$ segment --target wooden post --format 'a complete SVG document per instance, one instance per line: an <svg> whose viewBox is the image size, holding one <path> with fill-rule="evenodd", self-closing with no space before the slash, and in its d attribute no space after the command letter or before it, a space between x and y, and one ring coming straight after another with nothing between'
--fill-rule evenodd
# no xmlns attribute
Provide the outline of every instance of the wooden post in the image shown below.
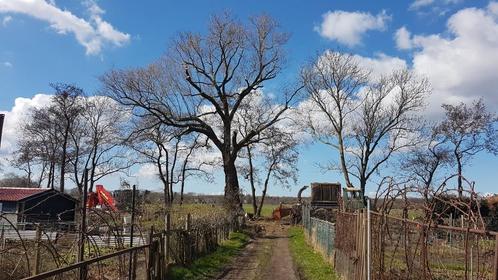
<svg viewBox="0 0 498 280"><path fill-rule="evenodd" d="M466 232L465 233L465 239L464 243L465 253L465 267L464 265L465 271L465 280L467 280L469 279L468 274L469 250L469 234L470 228L467 228Z"/></svg>
<svg viewBox="0 0 498 280"><path fill-rule="evenodd" d="M78 258L78 262L82 262L84 259L85 249L86 227L86 215L87 203L88 181L88 175L89 169L85 169L84 174L83 197L81 207L81 215L80 232L78 241L79 243ZM86 266L82 266L79 271L79 279L82 280L86 279Z"/></svg>
<svg viewBox="0 0 498 280"><path fill-rule="evenodd" d="M41 239L41 229L40 225L37 225L36 229L35 248L35 253L34 264L33 268L32 275L36 275L39 274L40 270L40 255L41 245L40 247Z"/></svg>
<svg viewBox="0 0 498 280"><path fill-rule="evenodd" d="M171 218L170 213L167 213L165 219L165 261L167 266L169 264L170 254L170 238L171 222Z"/></svg>
<svg viewBox="0 0 498 280"><path fill-rule="evenodd" d="M494 264L494 273L493 278L494 280L498 280L498 235L496 235L495 238L495 247Z"/></svg>
<svg viewBox="0 0 498 280"><path fill-rule="evenodd" d="M149 246L148 253L148 257L146 273L146 278L147 280L151 280L153 279L154 257L155 251L153 241L153 237L154 229L152 225L149 232L149 235L147 241Z"/></svg>
<svg viewBox="0 0 498 280"><path fill-rule="evenodd" d="M0 225L2 228L1 227L0 239L1 245L0 250L3 251L5 247L5 225L3 224L1 225ZM3 254L0 254L0 266L3 265Z"/></svg>
<svg viewBox="0 0 498 280"><path fill-rule="evenodd" d="M189 212L187 215L185 227L186 234L185 247L185 260L186 264L190 264L191 262L192 253L191 234L190 232L191 228L191 215Z"/></svg>

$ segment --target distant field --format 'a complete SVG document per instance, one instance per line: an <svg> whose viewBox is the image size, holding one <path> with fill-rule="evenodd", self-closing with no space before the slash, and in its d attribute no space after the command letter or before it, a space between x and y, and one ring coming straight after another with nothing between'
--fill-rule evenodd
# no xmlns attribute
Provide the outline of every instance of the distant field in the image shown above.
<svg viewBox="0 0 498 280"><path fill-rule="evenodd" d="M408 219L413 220L418 220L423 219L424 215L424 213L423 209L409 209L408 212ZM399 217L401 218L403 215L403 209L392 209L390 213L390 215L394 216Z"/></svg>
<svg viewBox="0 0 498 280"><path fill-rule="evenodd" d="M261 214L263 217L271 217L272 215L273 209L277 208L278 206L279 205L265 204L264 204L262 209ZM244 210L248 213L253 213L253 208L252 204L244 204L243 206Z"/></svg>

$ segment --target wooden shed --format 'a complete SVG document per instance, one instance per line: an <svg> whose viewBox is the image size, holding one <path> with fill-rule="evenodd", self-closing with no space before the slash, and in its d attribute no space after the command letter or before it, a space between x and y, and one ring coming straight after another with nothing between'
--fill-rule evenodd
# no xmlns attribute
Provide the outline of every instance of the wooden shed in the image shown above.
<svg viewBox="0 0 498 280"><path fill-rule="evenodd" d="M3 219L0 219L0 225L8 225L12 223L17 226L36 223L49 224L70 224L75 222L75 212L78 201L70 196L53 189L37 188L0 188L0 209Z"/></svg>

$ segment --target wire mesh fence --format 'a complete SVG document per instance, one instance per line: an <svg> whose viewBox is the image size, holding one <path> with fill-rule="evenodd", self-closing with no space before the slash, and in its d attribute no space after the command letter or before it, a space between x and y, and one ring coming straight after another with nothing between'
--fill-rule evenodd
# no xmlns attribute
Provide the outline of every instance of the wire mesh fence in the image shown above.
<svg viewBox="0 0 498 280"><path fill-rule="evenodd" d="M305 205L303 208L303 224L305 229L305 233L306 237L314 248L321 253L330 263L334 263L334 250L335 228L335 224L328 221L321 220L310 216L310 207Z"/></svg>
<svg viewBox="0 0 498 280"><path fill-rule="evenodd" d="M335 224L330 222L321 220L310 216L310 210L309 206L303 206L303 224L305 229L305 233L306 237L314 248L324 256L330 263L334 263L334 250L335 228Z"/></svg>

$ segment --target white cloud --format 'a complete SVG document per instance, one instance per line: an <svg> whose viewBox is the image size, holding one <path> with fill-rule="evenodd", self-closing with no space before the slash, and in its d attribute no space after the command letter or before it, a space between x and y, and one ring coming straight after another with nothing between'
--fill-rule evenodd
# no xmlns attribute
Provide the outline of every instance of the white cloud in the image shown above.
<svg viewBox="0 0 498 280"><path fill-rule="evenodd" d="M369 13L361 12L349 12L338 10L340 11L329 11L322 16L323 20L320 26L315 26L314 30L318 32L321 36L331 40L335 40L342 44L352 47L362 43L362 37L367 31L374 30L385 30L387 21L391 19L384 10L375 16Z"/></svg>
<svg viewBox="0 0 498 280"><path fill-rule="evenodd" d="M401 50L405 50L410 49L412 48L411 39L411 35L409 31L403 26L397 30L394 37L395 37L395 40L397 48Z"/></svg>
<svg viewBox="0 0 498 280"><path fill-rule="evenodd" d="M13 16L6 16L4 17L3 17L2 21L2 25L5 27L11 22L13 18L11 17Z"/></svg>
<svg viewBox="0 0 498 280"><path fill-rule="evenodd" d="M13 65L11 62L7 61L6 61L1 64L5 67L6 67L10 68L14 66Z"/></svg>
<svg viewBox="0 0 498 280"><path fill-rule="evenodd" d="M388 56L382 53L378 53L373 57L367 57L356 55L353 57L358 61L359 65L371 71L371 74L374 79L383 76L388 75L397 70L406 69L407 67L406 61L397 57Z"/></svg>
<svg viewBox="0 0 498 280"><path fill-rule="evenodd" d="M29 111L33 108L40 108L46 106L50 103L51 96L43 94L38 94L31 98L24 98L20 97L16 98L14 105L10 111L0 111L0 113L5 114L5 121L3 130L2 145L0 150L0 154L7 154L11 152L15 149L17 140L19 136L19 128L27 116Z"/></svg>
<svg viewBox="0 0 498 280"><path fill-rule="evenodd" d="M463 1L461 0L415 0L410 6L409 8L412 10L416 10L427 7L433 5L446 5L457 4Z"/></svg>
<svg viewBox="0 0 498 280"><path fill-rule="evenodd" d="M413 59L413 67L416 73L428 77L433 87L433 94L429 103L429 111L434 112L441 112L440 105L444 103L467 102L473 99L483 97L490 109L494 110L498 109L498 95L496 91L498 78L498 25L497 2L491 2L485 9L469 8L463 9L454 14L448 19L446 33L450 36L444 36L440 34L422 35L414 35L410 41L414 48Z"/></svg>
<svg viewBox="0 0 498 280"><path fill-rule="evenodd" d="M156 166L153 164L147 163L140 165L140 166L138 170L134 176L145 180L146 179L157 179L158 177L158 170Z"/></svg>
<svg viewBox="0 0 498 280"><path fill-rule="evenodd" d="M428 6L434 3L434 0L415 0L410 6L411 9L418 9L422 7Z"/></svg>
<svg viewBox="0 0 498 280"><path fill-rule="evenodd" d="M116 46L121 46L130 41L130 35L117 30L109 23L103 20L102 16L104 12L95 2L90 0L85 2L87 8L90 15L90 19L86 20L75 15L68 10L64 10L58 7L52 2L48 2L44 0L0 0L0 13L20 13L48 22L53 29L60 34L73 33L79 43L85 47L87 55L96 55L100 53L104 45L109 44Z"/></svg>

